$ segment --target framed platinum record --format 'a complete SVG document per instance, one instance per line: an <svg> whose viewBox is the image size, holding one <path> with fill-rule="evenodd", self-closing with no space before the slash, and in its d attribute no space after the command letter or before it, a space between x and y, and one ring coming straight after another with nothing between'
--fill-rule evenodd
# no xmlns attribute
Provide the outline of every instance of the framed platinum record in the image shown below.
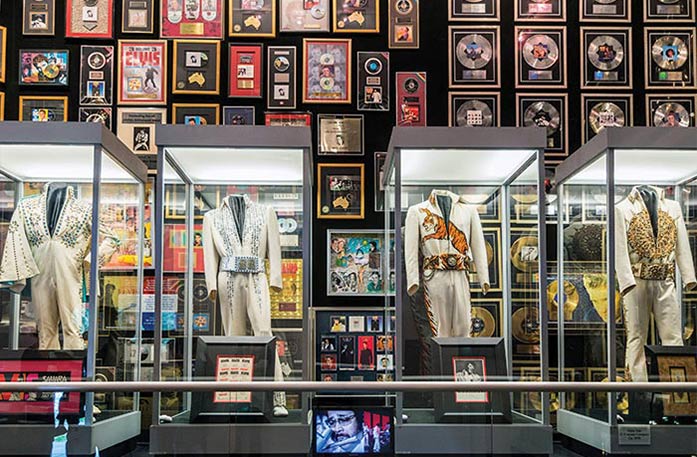
<svg viewBox="0 0 697 457"><path fill-rule="evenodd" d="M694 26L695 18L695 0L644 0L644 22L661 21L670 21L671 23L680 22L691 22Z"/></svg>
<svg viewBox="0 0 697 457"><path fill-rule="evenodd" d="M469 93L465 92L451 92L449 95L449 126L454 127L496 127L500 125L500 100L499 93L491 92L490 93L484 92Z"/></svg>
<svg viewBox="0 0 697 457"><path fill-rule="evenodd" d="M500 16L500 0L449 0L449 20L454 21L498 21Z"/></svg>
<svg viewBox="0 0 697 457"><path fill-rule="evenodd" d="M586 143L605 128L633 126L633 99L631 94L624 95L618 94L607 95L591 94L582 94L582 143Z"/></svg>
<svg viewBox="0 0 697 457"><path fill-rule="evenodd" d="M517 72L516 87L533 87L566 88L566 73L567 63L565 49L567 45L565 27L557 27L550 26L539 28L516 27L515 36L517 37L518 49L515 55Z"/></svg>
<svg viewBox="0 0 697 457"><path fill-rule="evenodd" d="M566 19L565 0L515 0L515 21L563 21Z"/></svg>
<svg viewBox="0 0 697 457"><path fill-rule="evenodd" d="M582 78L581 89L589 89L632 88L632 65L631 61L632 49L631 31L630 27L609 28L581 27L581 38L582 48L585 52L581 57Z"/></svg>
<svg viewBox="0 0 697 457"><path fill-rule="evenodd" d="M566 94L556 94L539 93L535 94L516 94L516 110L517 126L530 127L530 126L545 127L547 135L547 147L545 151L545 157L564 157L568 155L568 98Z"/></svg>
<svg viewBox="0 0 697 457"><path fill-rule="evenodd" d="M655 88L660 87L684 90L697 88L695 80L695 73L697 72L695 56L695 27L677 27L668 29L661 27L645 28L645 37L646 63L645 67L646 75L645 83L647 88Z"/></svg>
<svg viewBox="0 0 697 457"><path fill-rule="evenodd" d="M498 26L450 26L449 31L449 44L450 54L449 65L449 87L467 87L500 88L500 67L499 63L500 47L500 30Z"/></svg>
<svg viewBox="0 0 697 457"><path fill-rule="evenodd" d="M666 94L652 94L646 96L647 125L654 127L693 127L696 125L695 120L697 101L697 95L680 95L678 96Z"/></svg>
<svg viewBox="0 0 697 457"><path fill-rule="evenodd" d="M580 10L579 17L581 21L626 22L631 22L631 0L583 0L579 2Z"/></svg>

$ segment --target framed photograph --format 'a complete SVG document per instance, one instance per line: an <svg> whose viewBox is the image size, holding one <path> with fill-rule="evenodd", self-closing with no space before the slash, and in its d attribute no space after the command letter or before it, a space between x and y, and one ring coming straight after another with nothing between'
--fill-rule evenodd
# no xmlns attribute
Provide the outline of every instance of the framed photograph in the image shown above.
<svg viewBox="0 0 697 457"><path fill-rule="evenodd" d="M493 127L500 126L500 97L499 93L491 92L450 92L448 109L449 111L449 126L454 127Z"/></svg>
<svg viewBox="0 0 697 457"><path fill-rule="evenodd" d="M566 27L557 27L550 26L537 28L515 27L516 42L520 44L515 55L515 60L517 71L516 88L529 87L566 88L566 79L567 61L565 49L568 45L566 39Z"/></svg>
<svg viewBox="0 0 697 457"><path fill-rule="evenodd" d="M338 115L318 114L318 155L364 155L364 115Z"/></svg>
<svg viewBox="0 0 697 457"><path fill-rule="evenodd" d="M581 27L581 42L586 54L581 56L581 68L582 76L581 89L632 89L632 67L631 52L632 48L631 31L630 27L610 28Z"/></svg>
<svg viewBox="0 0 697 457"><path fill-rule="evenodd" d="M515 0L515 21L544 21L548 22L557 21L561 22L566 21L565 0Z"/></svg>
<svg viewBox="0 0 697 457"><path fill-rule="evenodd" d="M7 39L7 28L0 26L0 82L4 83L6 79L6 53L7 45L6 47Z"/></svg>
<svg viewBox="0 0 697 457"><path fill-rule="evenodd" d="M676 27L668 29L661 27L648 27L644 29L645 37L646 62L645 69L645 85L646 89L657 88L668 88L676 90L685 90L697 88L696 76L697 70L697 60L694 55L696 47L695 27Z"/></svg>
<svg viewBox="0 0 697 457"><path fill-rule="evenodd" d="M318 219L364 219L364 164L326 164L319 163L317 173L318 178L317 213Z"/></svg>
<svg viewBox="0 0 697 457"><path fill-rule="evenodd" d="M339 336L339 352L338 356L339 362L339 370L350 371L354 371L357 369L356 358L356 336Z"/></svg>
<svg viewBox="0 0 697 457"><path fill-rule="evenodd" d="M19 95L19 121L44 122L66 122L68 119L68 97L64 96L25 96Z"/></svg>
<svg viewBox="0 0 697 457"><path fill-rule="evenodd" d="M652 381L665 382L697 382L697 349L693 347L658 346L647 346L647 357L650 361L650 371L649 376ZM654 396L659 410L651 416L664 417L697 417L697 394L693 392L672 392L664 395L659 394Z"/></svg>
<svg viewBox="0 0 697 457"><path fill-rule="evenodd" d="M167 56L167 42L163 40L136 41L120 40L119 43L118 104L143 105L162 105L166 104L167 95L166 86Z"/></svg>
<svg viewBox="0 0 697 457"><path fill-rule="evenodd" d="M283 113L269 112L265 112L265 125L270 126L294 126L303 127L305 126L310 127L312 124L312 113L308 112Z"/></svg>
<svg viewBox="0 0 697 457"><path fill-rule="evenodd" d="M176 103L172 105L172 120L174 124L179 124L194 125L198 126L203 125L215 125L219 124L219 105L215 104L192 104Z"/></svg>
<svg viewBox="0 0 697 457"><path fill-rule="evenodd" d="M396 125L400 127L427 126L427 111L426 107L427 99L427 76L426 72L396 72L396 107L395 111L396 119Z"/></svg>
<svg viewBox="0 0 697 457"><path fill-rule="evenodd" d="M332 315L330 318L330 331L333 333L338 333L347 332L347 321L346 316L341 315L341 316Z"/></svg>
<svg viewBox="0 0 697 457"><path fill-rule="evenodd" d="M418 49L420 45L420 9L419 0L387 0L389 3L388 34L389 32L389 48L394 49Z"/></svg>
<svg viewBox="0 0 697 457"><path fill-rule="evenodd" d="M172 94L202 94L217 95L220 91L220 42L213 40L173 40L174 66L172 84Z"/></svg>
<svg viewBox="0 0 697 457"><path fill-rule="evenodd" d="M230 44L229 49L229 87L228 96L242 98L262 98L263 65L263 46L260 44Z"/></svg>
<svg viewBox="0 0 697 457"><path fill-rule="evenodd" d="M585 143L596 135L604 128L615 127L633 126L633 98L631 94L623 95L619 94L611 95L601 95L581 94L582 116L582 143Z"/></svg>
<svg viewBox="0 0 697 457"><path fill-rule="evenodd" d="M122 0L122 24L121 29L122 33L135 33L150 34L154 32L154 4L155 0Z"/></svg>
<svg viewBox="0 0 697 457"><path fill-rule="evenodd" d="M486 369L486 359L483 357L452 357L453 370L454 376L454 381L462 383L471 382L484 382L488 380ZM455 392L455 403L488 403L489 397L488 392Z"/></svg>
<svg viewBox="0 0 697 457"><path fill-rule="evenodd" d="M374 314L367 316L367 327L365 331L375 333L384 333L384 316L381 314Z"/></svg>
<svg viewBox="0 0 697 457"><path fill-rule="evenodd" d="M90 122L101 123L105 125L110 131L112 127L112 107L79 107L79 122Z"/></svg>
<svg viewBox="0 0 697 457"><path fill-rule="evenodd" d="M469 0L449 0L449 21L499 21L500 10L499 0L487 0L476 2Z"/></svg>
<svg viewBox="0 0 697 457"><path fill-rule="evenodd" d="M376 335L376 352L394 352L394 339L392 335Z"/></svg>
<svg viewBox="0 0 697 457"><path fill-rule="evenodd" d="M223 109L223 125L255 125L255 106L225 106Z"/></svg>
<svg viewBox="0 0 697 457"><path fill-rule="evenodd" d="M276 37L276 6L277 0L260 1L254 0L229 0L230 4L229 29L228 32L230 37Z"/></svg>
<svg viewBox="0 0 697 457"><path fill-rule="evenodd" d="M5 94L4 92L0 92L0 121L2 121L4 120L5 100Z"/></svg>
<svg viewBox="0 0 697 457"><path fill-rule="evenodd" d="M498 26L450 26L448 35L450 55L449 64L449 87L469 87L496 88L500 87L500 67L499 63L500 49L500 32Z"/></svg>
<svg viewBox="0 0 697 457"><path fill-rule="evenodd" d="M337 375L334 373L321 373L320 379L324 382L336 382L337 380Z"/></svg>
<svg viewBox="0 0 697 457"><path fill-rule="evenodd" d="M157 147L155 141L155 130L157 124L167 124L167 112L166 108L133 108L119 107L117 110L117 126L116 133L120 140L136 154L157 154Z"/></svg>
<svg viewBox="0 0 697 457"><path fill-rule="evenodd" d="M337 353L331 354L320 354L321 366L321 371L337 371Z"/></svg>
<svg viewBox="0 0 697 457"><path fill-rule="evenodd" d="M547 134L547 147L545 153L545 157L566 157L568 153L568 111L567 94L560 94L556 95L545 93L537 94L516 94L517 126L532 126L545 127Z"/></svg>
<svg viewBox="0 0 697 457"><path fill-rule="evenodd" d="M280 32L330 32L329 22L330 0L279 0L280 4Z"/></svg>
<svg viewBox="0 0 697 457"><path fill-rule="evenodd" d="M352 44L350 39L325 39L321 40L309 39L303 39L303 103L351 103L351 48Z"/></svg>
<svg viewBox="0 0 697 457"><path fill-rule="evenodd" d="M375 340L373 336L358 336L358 350L359 354L358 361L358 370L374 370L376 367ZM380 357L386 357L385 355Z"/></svg>
<svg viewBox="0 0 697 457"><path fill-rule="evenodd" d="M295 109L297 104L296 78L297 68L296 60L297 48L294 46L270 46L268 49L268 58L267 67L268 71L267 88L268 95L267 102L268 109Z"/></svg>
<svg viewBox="0 0 697 457"><path fill-rule="evenodd" d="M333 0L333 33L379 33L380 29L380 0Z"/></svg>
<svg viewBox="0 0 697 457"><path fill-rule="evenodd" d="M502 307L503 303L502 299L478 298L472 299L470 337L477 338L500 337L503 332Z"/></svg>
<svg viewBox="0 0 697 457"><path fill-rule="evenodd" d="M356 332L360 333L365 332L365 316L349 316L349 332Z"/></svg>
<svg viewBox="0 0 697 457"><path fill-rule="evenodd" d="M697 101L697 95L652 94L646 96L647 125L657 127L686 127L695 126L695 120Z"/></svg>
<svg viewBox="0 0 697 457"><path fill-rule="evenodd" d="M379 231L363 230L327 230L327 244L328 248L327 259L327 296L376 296L384 295L385 291L384 256L386 254L384 233Z"/></svg>
<svg viewBox="0 0 697 457"><path fill-rule="evenodd" d="M360 111L389 111L390 107L390 61L388 52L358 52L357 59L357 109Z"/></svg>
<svg viewBox="0 0 697 457"><path fill-rule="evenodd" d="M337 335L321 335L320 344L320 352L336 352L338 347L337 339Z"/></svg>
<svg viewBox="0 0 697 457"><path fill-rule="evenodd" d="M161 38L212 38L223 39L224 0L209 0L201 2L197 1L167 0L161 0L161 30L160 34Z"/></svg>
<svg viewBox="0 0 697 457"><path fill-rule="evenodd" d="M19 75L19 85L69 86L69 50L25 50L23 49L19 51L20 64Z"/></svg>
<svg viewBox="0 0 697 457"><path fill-rule="evenodd" d="M83 45L81 48L80 81L80 105L111 105L113 102L113 64L114 46L99 46Z"/></svg>
<svg viewBox="0 0 697 457"><path fill-rule="evenodd" d="M113 0L91 0L87 1L73 0L66 0L66 37L73 38L102 38L107 39L113 37L113 19L114 9Z"/></svg>
<svg viewBox="0 0 697 457"><path fill-rule="evenodd" d="M631 22L631 0L616 0L609 2L606 0L581 0L579 3L580 14L579 15L581 21L596 22Z"/></svg>
<svg viewBox="0 0 697 457"><path fill-rule="evenodd" d="M55 33L55 0L23 0L23 18L22 31L23 35L32 35L53 36Z"/></svg>
<svg viewBox="0 0 697 457"><path fill-rule="evenodd" d="M669 21L670 23L683 22L691 22L693 26L695 22L695 0L644 0L644 22L648 22Z"/></svg>

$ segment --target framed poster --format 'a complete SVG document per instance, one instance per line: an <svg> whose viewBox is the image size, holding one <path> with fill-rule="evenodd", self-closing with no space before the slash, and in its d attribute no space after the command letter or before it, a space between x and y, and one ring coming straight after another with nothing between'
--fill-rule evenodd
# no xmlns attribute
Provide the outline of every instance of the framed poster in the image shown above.
<svg viewBox="0 0 697 457"><path fill-rule="evenodd" d="M79 107L79 122L88 122L103 123L110 131L112 126L112 107Z"/></svg>
<svg viewBox="0 0 697 457"><path fill-rule="evenodd" d="M114 13L113 0L66 0L66 37L73 38L113 38L113 15Z"/></svg>
<svg viewBox="0 0 697 457"><path fill-rule="evenodd" d="M333 0L333 33L379 33L380 29L380 0Z"/></svg>
<svg viewBox="0 0 697 457"><path fill-rule="evenodd" d="M7 48L6 44L7 40L7 28L0 26L0 82L4 83L6 79L6 50Z"/></svg>
<svg viewBox="0 0 697 457"><path fill-rule="evenodd" d="M25 96L19 95L19 121L44 122L64 122L68 120L68 116L67 112L68 106L68 96Z"/></svg>
<svg viewBox="0 0 697 457"><path fill-rule="evenodd" d="M390 77L389 52L358 52L357 61L357 109L360 111L389 111L390 105Z"/></svg>
<svg viewBox="0 0 697 457"><path fill-rule="evenodd" d="M517 71L516 88L533 87L566 88L566 76L567 62L565 50L567 46L566 35L566 27L551 27L533 28L515 27L516 42L520 44L515 55L515 60Z"/></svg>
<svg viewBox="0 0 697 457"><path fill-rule="evenodd" d="M161 0L160 20L161 30L160 34L161 38L212 38L223 39L224 0L209 0L203 1L193 0Z"/></svg>
<svg viewBox="0 0 697 457"><path fill-rule="evenodd" d="M254 98L262 98L263 46L260 44L230 44L229 51L229 97Z"/></svg>
<svg viewBox="0 0 697 457"><path fill-rule="evenodd" d="M367 296L384 295L385 289L388 285L388 276L384 270L383 259L388 253L386 248L384 232L373 230L327 230L327 265L326 276L328 296ZM395 293L393 288L389 293Z"/></svg>
<svg viewBox="0 0 697 457"><path fill-rule="evenodd" d="M268 93L267 104L268 109L295 109L297 104L296 78L297 70L296 58L297 50L296 46L269 46L267 67L269 72L267 82L268 85L267 90Z"/></svg>
<svg viewBox="0 0 697 457"><path fill-rule="evenodd" d="M364 115L338 115L318 114L318 155L363 155L364 151Z"/></svg>
<svg viewBox="0 0 697 457"><path fill-rule="evenodd" d="M644 28L646 58L645 73L645 85L646 89L657 88L670 88L676 90L685 90L697 88L696 76L697 70L697 61L694 54L696 48L695 27L672 28L668 29L662 27Z"/></svg>
<svg viewBox="0 0 697 457"><path fill-rule="evenodd" d="M32 35L53 36L55 32L55 0L23 0L23 14L22 33L25 35Z"/></svg>
<svg viewBox="0 0 697 457"><path fill-rule="evenodd" d="M631 27L610 28L580 27L582 49L586 51L581 56L581 70L582 74L581 89L594 89L598 88L607 89L623 88L632 89L632 61L631 56L632 52Z"/></svg>
<svg viewBox="0 0 697 457"><path fill-rule="evenodd" d="M496 88L500 87L500 70L499 59L500 53L499 26L451 26L448 33L450 54L449 63L449 87L487 87Z"/></svg>
<svg viewBox="0 0 697 457"><path fill-rule="evenodd" d="M277 0L229 0L230 4L229 29L228 32L231 37L276 37L276 6Z"/></svg>
<svg viewBox="0 0 697 457"><path fill-rule="evenodd" d="M145 105L165 105L167 96L166 87L167 52L167 42L162 40L136 41L120 40L119 45L118 104Z"/></svg>
<svg viewBox="0 0 697 457"><path fill-rule="evenodd" d="M157 124L166 124L167 118L167 112L166 108L135 108L137 107L125 108L119 107L117 110L117 126L116 133L120 140L136 154L157 154L157 147L155 141L155 129Z"/></svg>
<svg viewBox="0 0 697 457"><path fill-rule="evenodd" d="M122 0L122 18L121 33L137 33L150 34L154 32L154 0Z"/></svg>
<svg viewBox="0 0 697 457"><path fill-rule="evenodd" d="M400 49L418 49L420 45L420 9L419 0L388 0L389 4L389 19L388 23L389 43L389 48Z"/></svg>
<svg viewBox="0 0 697 457"><path fill-rule="evenodd" d="M499 0L485 0L481 1L463 0L449 0L449 21L498 21L500 12Z"/></svg>
<svg viewBox="0 0 697 457"><path fill-rule="evenodd" d="M566 0L515 0L515 21L544 21L549 22L556 21L563 22L566 18L566 13L565 8Z"/></svg>
<svg viewBox="0 0 697 457"><path fill-rule="evenodd" d="M644 22L670 21L670 23L683 22L691 22L693 26L695 22L695 0L644 0Z"/></svg>
<svg viewBox="0 0 697 457"><path fill-rule="evenodd" d="M619 94L601 95L581 94L582 116L582 143L585 143L596 135L604 128L631 126L633 125L633 98L631 94L623 95Z"/></svg>
<svg viewBox="0 0 697 457"><path fill-rule="evenodd" d="M206 94L215 95L219 94L220 54L220 42L213 40L174 40L173 47L174 51L174 64L172 86L172 94Z"/></svg>
<svg viewBox="0 0 697 457"><path fill-rule="evenodd" d="M330 32L329 24L330 12L329 4L330 0L279 0L280 4L280 32Z"/></svg>
<svg viewBox="0 0 697 457"><path fill-rule="evenodd" d="M317 166L318 174L317 215L318 219L364 219L364 164L326 164L319 163Z"/></svg>
<svg viewBox="0 0 697 457"><path fill-rule="evenodd" d="M19 51L20 63L19 85L69 86L69 50L25 50L23 49Z"/></svg>
<svg viewBox="0 0 697 457"><path fill-rule="evenodd" d="M449 102L448 106L449 116L449 126L454 127L495 127L500 126L500 97L499 93L491 92L451 92L449 95Z"/></svg>
<svg viewBox="0 0 697 457"><path fill-rule="evenodd" d="M427 83L427 76L426 72L397 72L395 76L396 82L396 125L400 127L423 126L427 126L427 111L426 107Z"/></svg>
<svg viewBox="0 0 697 457"><path fill-rule="evenodd" d="M280 113L268 112L265 115L265 125L270 126L292 126L305 127L303 126L311 127L312 123L312 113L308 112Z"/></svg>
<svg viewBox="0 0 697 457"><path fill-rule="evenodd" d="M251 106L225 106L223 109L223 125L255 125L255 107Z"/></svg>
<svg viewBox="0 0 697 457"><path fill-rule="evenodd" d="M352 43L350 39L325 39L321 40L309 39L303 39L303 103L351 103L351 51Z"/></svg>
<svg viewBox="0 0 697 457"><path fill-rule="evenodd" d="M540 93L536 94L516 94L516 115L517 121L516 125L525 127L532 126L545 127L547 135L547 147L545 151L545 156L556 157L564 157L568 155L568 106L566 94L556 94Z"/></svg>
<svg viewBox="0 0 697 457"><path fill-rule="evenodd" d="M579 5L580 12L579 15L581 21L596 22L631 22L631 0L580 0Z"/></svg>
<svg viewBox="0 0 697 457"><path fill-rule="evenodd" d="M182 124L198 126L201 125L217 125L219 122L219 105L215 104L192 104L176 103L172 105L172 123L177 124Z"/></svg>
<svg viewBox="0 0 697 457"><path fill-rule="evenodd" d="M80 105L111 105L113 101L113 62L114 46L99 46L81 45L80 76Z"/></svg>
<svg viewBox="0 0 697 457"><path fill-rule="evenodd" d="M686 127L695 126L695 119L697 103L697 95L654 94L646 95L647 125L655 127Z"/></svg>

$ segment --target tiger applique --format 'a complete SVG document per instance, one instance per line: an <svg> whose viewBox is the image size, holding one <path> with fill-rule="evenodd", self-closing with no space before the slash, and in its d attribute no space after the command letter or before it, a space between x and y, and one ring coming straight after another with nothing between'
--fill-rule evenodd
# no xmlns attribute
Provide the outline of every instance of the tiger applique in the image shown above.
<svg viewBox="0 0 697 457"><path fill-rule="evenodd" d="M449 236L451 243L456 250L465 256L469 248L466 235L450 221L447 232L444 219L425 208L418 209L426 215L422 223L423 228L428 232L432 232L422 238L422 243L432 239L439 240L446 240Z"/></svg>

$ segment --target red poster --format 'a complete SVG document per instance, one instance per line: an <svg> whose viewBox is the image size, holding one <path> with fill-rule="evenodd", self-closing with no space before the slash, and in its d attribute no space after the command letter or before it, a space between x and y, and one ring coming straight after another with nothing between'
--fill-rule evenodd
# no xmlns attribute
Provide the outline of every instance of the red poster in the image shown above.
<svg viewBox="0 0 697 457"><path fill-rule="evenodd" d="M94 0L88 1L68 0L66 3L66 37L77 38L113 38L113 0Z"/></svg>
<svg viewBox="0 0 697 457"><path fill-rule="evenodd" d="M265 125L270 126L311 126L312 118L311 113L285 113L267 112L265 115Z"/></svg>
<svg viewBox="0 0 697 457"><path fill-rule="evenodd" d="M229 51L229 62L230 67L229 76L229 97L237 97L262 98L262 61L263 49L261 44L239 45L231 44Z"/></svg>
<svg viewBox="0 0 697 457"><path fill-rule="evenodd" d="M186 228L186 224L165 224L164 230L163 251L164 262L163 265L163 271L168 272L183 272L187 271L187 260L188 244ZM197 223L194 227L193 240L193 264L195 273L204 273L202 226Z"/></svg>
<svg viewBox="0 0 697 457"><path fill-rule="evenodd" d="M426 100L427 82L426 72L396 72L397 101L396 108L396 125L402 127L427 126Z"/></svg>
<svg viewBox="0 0 697 457"><path fill-rule="evenodd" d="M188 0L161 0L161 38L214 38L223 39L224 0L218 0L192 1Z"/></svg>

